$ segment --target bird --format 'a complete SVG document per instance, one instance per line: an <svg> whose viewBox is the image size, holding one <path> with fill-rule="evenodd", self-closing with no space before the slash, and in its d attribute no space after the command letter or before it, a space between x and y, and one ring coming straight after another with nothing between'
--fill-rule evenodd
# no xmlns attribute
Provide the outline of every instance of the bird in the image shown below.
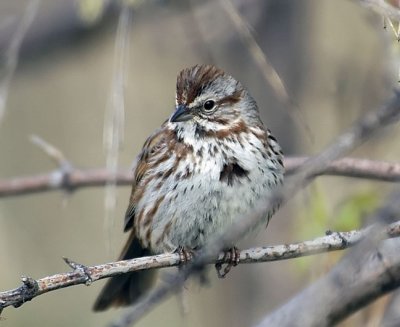
<svg viewBox="0 0 400 327"><path fill-rule="evenodd" d="M216 66L203 64L183 69L177 76L175 109L172 114L145 142L133 170L134 179L124 222L124 231L130 233L119 259L124 260L162 253L180 251L185 254L201 249L212 237L216 237L232 225L234 218L251 212L258 200L282 184L284 172L283 153L277 140L262 122L256 102L245 87L234 78ZM142 270L112 277L107 282L94 304L94 311L102 311L112 307L127 306L135 303L152 288L155 278L156 270ZM277 208L270 208L260 224L267 223Z"/></svg>

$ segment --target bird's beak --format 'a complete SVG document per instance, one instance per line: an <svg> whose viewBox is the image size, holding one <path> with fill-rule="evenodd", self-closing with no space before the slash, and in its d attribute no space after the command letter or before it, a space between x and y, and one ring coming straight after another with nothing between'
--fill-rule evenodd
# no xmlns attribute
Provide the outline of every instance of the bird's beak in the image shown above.
<svg viewBox="0 0 400 327"><path fill-rule="evenodd" d="M178 105L176 108L175 112L172 115L170 119L170 122L180 122L187 121L193 118L193 116L185 105Z"/></svg>

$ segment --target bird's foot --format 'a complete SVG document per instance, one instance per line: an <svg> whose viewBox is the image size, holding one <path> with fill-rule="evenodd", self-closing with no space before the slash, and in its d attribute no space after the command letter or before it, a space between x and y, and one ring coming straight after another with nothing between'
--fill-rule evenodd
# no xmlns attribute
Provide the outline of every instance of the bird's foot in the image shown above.
<svg viewBox="0 0 400 327"><path fill-rule="evenodd" d="M217 271L217 274L219 278L223 278L228 274L232 267L233 267L239 264L240 256L240 251L235 247L233 247L223 252L225 253L224 254L223 259L219 262L215 264L215 267ZM224 267L224 262L226 262L226 264Z"/></svg>
<svg viewBox="0 0 400 327"><path fill-rule="evenodd" d="M187 263L193 259L194 255L194 251L190 249L186 248L180 245L176 251L177 254L178 252L180 259L180 264L182 265Z"/></svg>

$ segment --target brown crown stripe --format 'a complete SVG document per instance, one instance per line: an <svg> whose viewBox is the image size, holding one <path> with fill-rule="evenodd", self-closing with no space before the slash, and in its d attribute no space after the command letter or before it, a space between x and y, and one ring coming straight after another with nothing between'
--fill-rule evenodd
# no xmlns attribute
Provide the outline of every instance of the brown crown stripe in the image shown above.
<svg viewBox="0 0 400 327"><path fill-rule="evenodd" d="M178 76L177 80L176 89L176 95L178 104L182 104L184 103L188 104L192 103L195 98L200 94L205 87L214 81L219 77L226 75L222 70L216 67L209 65L197 65L187 69L182 70Z"/></svg>

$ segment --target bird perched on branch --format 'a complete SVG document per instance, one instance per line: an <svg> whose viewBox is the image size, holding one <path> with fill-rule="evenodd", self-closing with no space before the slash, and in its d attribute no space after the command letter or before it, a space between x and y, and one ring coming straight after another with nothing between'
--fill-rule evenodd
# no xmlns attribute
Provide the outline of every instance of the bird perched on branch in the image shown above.
<svg viewBox="0 0 400 327"><path fill-rule="evenodd" d="M264 126L260 118L256 103L249 93L240 83L220 69L209 65L198 65L181 71L178 76L176 86L176 108L169 119L147 139L139 156L134 172L134 180L129 204L125 218L125 231L130 231L130 236L121 254L120 259L129 259L166 252L179 251L184 255L200 248L231 225L234 218L248 214L260 198L282 183L284 170L282 152L277 140ZM132 304L152 286L155 270L144 270L110 278L100 294L94 306L94 310L101 311L113 306L122 306ZM238 259L234 245L231 244L231 257L233 266ZM271 208L265 215L264 223L268 221L276 208Z"/></svg>

